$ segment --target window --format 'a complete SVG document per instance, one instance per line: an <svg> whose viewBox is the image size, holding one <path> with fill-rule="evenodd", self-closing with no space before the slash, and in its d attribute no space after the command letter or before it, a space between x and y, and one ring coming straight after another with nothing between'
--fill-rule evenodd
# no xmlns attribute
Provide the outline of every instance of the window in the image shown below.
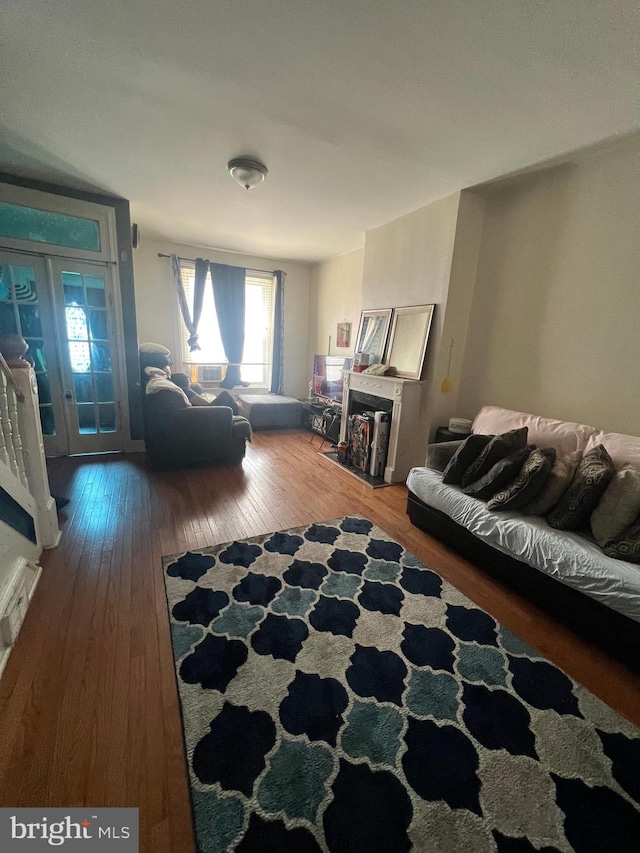
<svg viewBox="0 0 640 853"><path fill-rule="evenodd" d="M35 269L30 266L20 266L12 264L0 264L0 335L8 333L16 333L24 337L29 347L29 353L33 358L38 388L41 423L43 435L47 436L56 434L51 392L45 352L50 356L49 345L45 346L41 322L40 295L37 290Z"/></svg>
<svg viewBox="0 0 640 853"><path fill-rule="evenodd" d="M31 252L58 255L62 247L64 257L109 261L117 261L116 238L112 210L104 205L25 188L0 183L0 237L4 248Z"/></svg>
<svg viewBox="0 0 640 853"><path fill-rule="evenodd" d="M245 280L245 340L242 364L242 379L252 384L268 386L270 382L273 336L274 297L275 290L272 276L247 272ZM185 363L193 365L223 365L227 363L220 335L210 276L208 275L205 290L202 313L198 327L200 349L190 353L187 342L189 334L179 313L182 333L183 355ZM193 308L193 295L195 275L195 265L181 260L182 279L190 312ZM197 378L206 380L204 372Z"/></svg>
<svg viewBox="0 0 640 853"><path fill-rule="evenodd" d="M101 252L99 221L13 204L0 202L0 236L25 241L44 243L54 246L68 247L93 252Z"/></svg>

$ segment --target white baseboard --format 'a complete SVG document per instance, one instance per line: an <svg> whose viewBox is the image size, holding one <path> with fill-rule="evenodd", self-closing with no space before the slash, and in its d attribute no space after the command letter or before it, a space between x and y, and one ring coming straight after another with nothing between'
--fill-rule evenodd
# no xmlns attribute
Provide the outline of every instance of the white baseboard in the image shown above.
<svg viewBox="0 0 640 853"><path fill-rule="evenodd" d="M42 572L42 568L23 557L18 557L6 575L0 594L0 678L26 616L27 611Z"/></svg>

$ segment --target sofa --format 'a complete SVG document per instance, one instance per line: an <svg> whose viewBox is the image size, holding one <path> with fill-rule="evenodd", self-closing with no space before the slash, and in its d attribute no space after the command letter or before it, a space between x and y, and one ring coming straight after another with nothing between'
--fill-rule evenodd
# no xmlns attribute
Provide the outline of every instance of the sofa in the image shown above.
<svg viewBox="0 0 640 853"><path fill-rule="evenodd" d="M412 523L440 540L565 623L575 631L636 671L640 673L640 565L607 556L586 529L560 530L552 528L545 517L528 514L524 511L488 509L487 501L464 494L461 486L443 483L443 473L462 441L429 445L426 466L412 469L407 479L408 493L407 512ZM554 457L579 451L578 457L604 446L617 471L628 465L640 471L640 438L602 431L587 425L560 421L487 405L477 414L472 427L472 435L493 436L527 428L529 447L550 448Z"/></svg>

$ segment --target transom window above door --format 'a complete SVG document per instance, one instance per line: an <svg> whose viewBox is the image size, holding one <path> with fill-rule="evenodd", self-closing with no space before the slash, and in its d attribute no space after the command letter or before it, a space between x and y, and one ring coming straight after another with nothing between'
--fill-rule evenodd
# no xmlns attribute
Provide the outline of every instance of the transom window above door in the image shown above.
<svg viewBox="0 0 640 853"><path fill-rule="evenodd" d="M0 184L0 244L4 250L15 250L94 261L117 262L117 253L114 249L117 244L114 222L108 208L99 204L7 184Z"/></svg>
<svg viewBox="0 0 640 853"><path fill-rule="evenodd" d="M100 223L96 220L38 209L15 204L0 202L0 237L6 237L21 241L43 243L58 247L64 247L98 253L101 249Z"/></svg>

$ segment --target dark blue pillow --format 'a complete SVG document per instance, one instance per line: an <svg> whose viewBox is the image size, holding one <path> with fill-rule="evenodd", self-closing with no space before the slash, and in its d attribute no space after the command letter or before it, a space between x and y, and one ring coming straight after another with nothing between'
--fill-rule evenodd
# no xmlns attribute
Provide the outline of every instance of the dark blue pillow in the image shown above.
<svg viewBox="0 0 640 853"><path fill-rule="evenodd" d="M464 473L477 458L494 436L490 435L472 434L459 447L447 465L443 473L443 483L454 485L461 485Z"/></svg>
<svg viewBox="0 0 640 853"><path fill-rule="evenodd" d="M511 453L494 464L490 470L477 480L462 488L464 493L481 500L488 500L495 494L511 483L518 474L523 465L532 451L529 447L525 447Z"/></svg>
<svg viewBox="0 0 640 853"><path fill-rule="evenodd" d="M577 530L588 527L591 514L598 504L604 492L615 474L615 466L604 445L600 444L583 455L571 484L556 506L547 517L548 524L554 528L564 530Z"/></svg>
<svg viewBox="0 0 640 853"><path fill-rule="evenodd" d="M462 480L463 489L488 473L495 464L515 451L527 446L528 427L523 427L498 435L492 436L490 441L463 475Z"/></svg>
<svg viewBox="0 0 640 853"><path fill-rule="evenodd" d="M556 450L552 448L534 449L524 463L514 480L503 489L497 492L488 503L488 509L493 510L520 510L536 498L543 488L548 478L556 458Z"/></svg>

